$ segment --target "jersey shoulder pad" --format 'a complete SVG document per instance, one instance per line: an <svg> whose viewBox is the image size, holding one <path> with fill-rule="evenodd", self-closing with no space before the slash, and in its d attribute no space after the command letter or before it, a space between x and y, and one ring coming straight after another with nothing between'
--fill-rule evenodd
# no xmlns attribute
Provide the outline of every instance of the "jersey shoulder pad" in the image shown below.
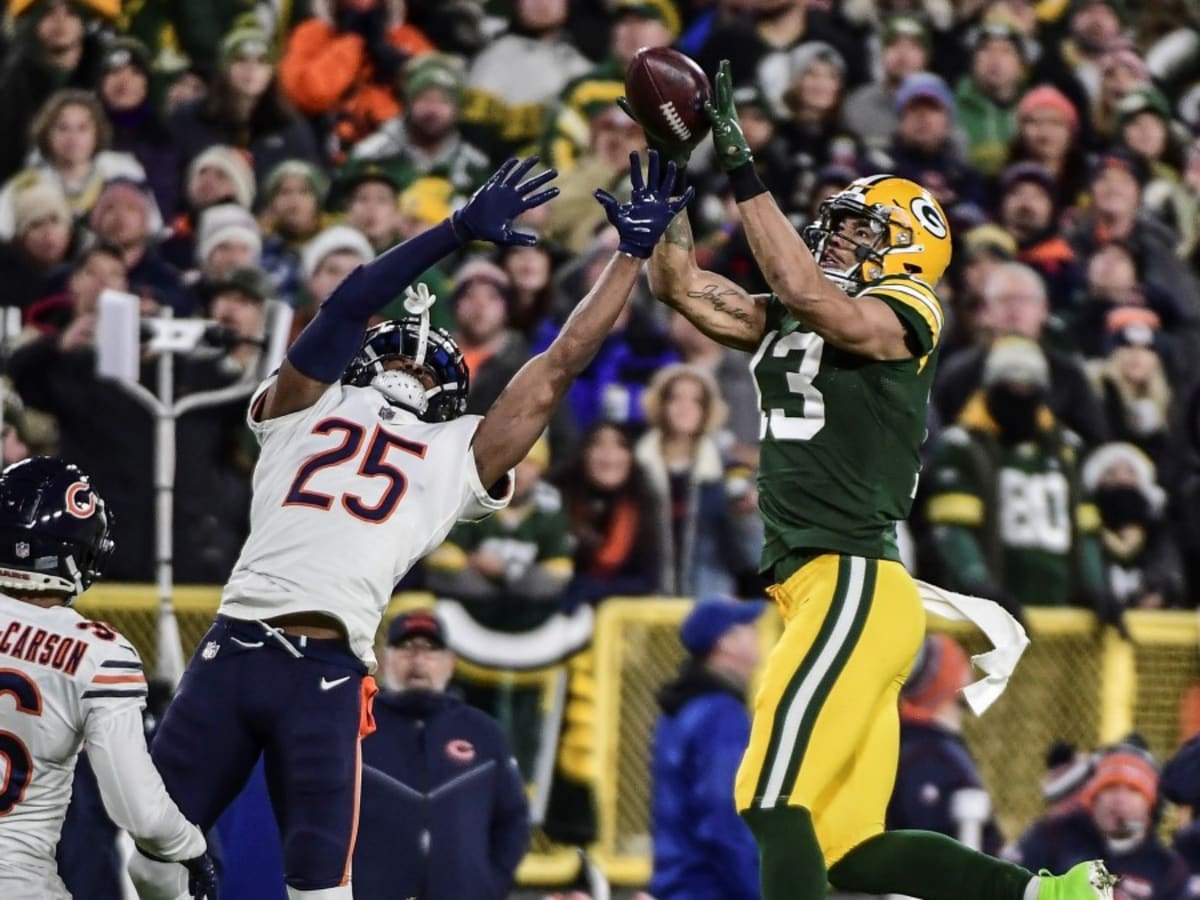
<svg viewBox="0 0 1200 900"><path fill-rule="evenodd" d="M92 657L90 665L80 671L83 688L82 699L90 701L117 701L130 700L141 701L147 696L148 688L143 663L135 647L125 638L107 626L100 623L85 622L80 625L93 626L94 630L88 652Z"/></svg>
<svg viewBox="0 0 1200 900"><path fill-rule="evenodd" d="M859 297L872 296L888 304L916 333L923 352L928 352L938 345L944 321L944 314L941 303L935 291L923 281L907 275L890 275L872 283L859 293Z"/></svg>
<svg viewBox="0 0 1200 900"><path fill-rule="evenodd" d="M123 634L107 623L81 617L75 626L78 637L89 645L89 656L98 661L118 660L133 661L139 667L143 664L136 647Z"/></svg>
<svg viewBox="0 0 1200 900"><path fill-rule="evenodd" d="M299 423L306 423L311 417L329 415L342 403L346 390L340 383L330 384L313 405L284 415L263 420L261 415L267 392L276 382L279 373L274 373L262 382L252 395L247 408L246 424L261 442L269 434Z"/></svg>

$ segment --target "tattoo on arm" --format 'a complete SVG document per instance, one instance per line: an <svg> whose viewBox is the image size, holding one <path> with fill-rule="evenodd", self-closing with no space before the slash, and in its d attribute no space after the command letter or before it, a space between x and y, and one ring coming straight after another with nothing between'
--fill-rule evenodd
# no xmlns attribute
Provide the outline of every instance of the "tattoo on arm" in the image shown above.
<svg viewBox="0 0 1200 900"><path fill-rule="evenodd" d="M671 221L666 230L665 235L666 242L690 253L694 248L694 240L686 212L682 212Z"/></svg>
<svg viewBox="0 0 1200 900"><path fill-rule="evenodd" d="M716 283L706 285L700 290L687 292L688 298L701 300L710 303L715 311L721 312L747 325L753 324L751 315L736 302L730 302L723 298L736 298L744 296L740 290L733 288L720 288Z"/></svg>

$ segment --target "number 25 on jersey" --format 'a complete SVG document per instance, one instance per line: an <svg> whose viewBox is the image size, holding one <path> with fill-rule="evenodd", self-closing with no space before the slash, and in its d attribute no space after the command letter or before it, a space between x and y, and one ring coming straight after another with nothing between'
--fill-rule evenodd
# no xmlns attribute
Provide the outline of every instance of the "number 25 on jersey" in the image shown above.
<svg viewBox="0 0 1200 900"><path fill-rule="evenodd" d="M353 516L371 524L382 524L389 519L407 490L408 480L403 471L387 460L393 450L424 459L428 446L392 434L380 426L376 426L356 473L362 479L384 479L383 493L375 503L369 503L358 493L344 492L340 498L341 506ZM324 419L313 427L312 433L319 435L342 435L340 443L309 458L299 469L284 500L284 505L307 506L326 511L331 509L335 501L335 496L309 489L306 484L320 471L354 462L364 444L365 430L362 425L340 418Z"/></svg>

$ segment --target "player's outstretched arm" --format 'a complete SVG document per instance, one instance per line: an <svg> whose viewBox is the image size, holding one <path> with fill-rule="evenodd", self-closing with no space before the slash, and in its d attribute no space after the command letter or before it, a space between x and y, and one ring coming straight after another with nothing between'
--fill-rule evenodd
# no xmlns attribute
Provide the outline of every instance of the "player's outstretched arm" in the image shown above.
<svg viewBox="0 0 1200 900"><path fill-rule="evenodd" d="M147 750L140 704L115 699L107 701L105 709L93 709L88 715L85 735L89 757L105 809L115 824L129 833L137 845L152 858L162 862L173 861L181 866L162 866L156 877L170 882L171 888L181 888L190 882L193 897L215 897L215 893L202 893L209 886L204 876L197 882L197 876L210 875L215 891L215 875L204 836L199 829L185 818L169 795Z"/></svg>
<svg viewBox="0 0 1200 900"><path fill-rule="evenodd" d="M611 331L636 282L643 259L647 259L672 218L687 204L692 192L673 200L669 196L675 177L675 164L669 163L661 174L657 152L650 151L647 177L643 184L639 154L631 154L631 178L634 189L630 202L621 204L601 189L595 193L621 238L618 248L594 287L575 309L549 347L525 364L491 407L476 431L473 445L477 468L483 485L491 487L524 458L546 426L572 381L587 367Z"/></svg>
<svg viewBox="0 0 1200 900"><path fill-rule="evenodd" d="M702 332L719 343L739 349L752 350L758 346L765 330L765 308L767 296L752 296L724 276L700 269L695 254L695 244L687 214L684 209L673 220L651 256L648 271L651 290L655 297L685 316ZM675 163L679 174L674 190L681 190L683 172L690 155L690 148L680 144L666 144L657 140L652 132L644 129L648 145L663 158ZM636 112L624 96L616 102L630 118L639 121Z"/></svg>
<svg viewBox="0 0 1200 900"><path fill-rule="evenodd" d="M314 318L289 349L275 384L268 390L260 415L265 420L310 407L319 399L328 386L338 381L360 346L370 319L425 271L463 243L478 240L499 244L529 246L536 242L534 236L514 230L513 221L524 212L551 200L559 192L556 187L540 190L558 175L553 169L523 181L539 160L535 156L520 162L512 158L499 168L462 208L436 227L395 247L350 274L324 303Z"/></svg>
<svg viewBox="0 0 1200 900"><path fill-rule="evenodd" d="M717 160L729 176L752 252L773 292L788 309L831 344L849 352L877 359L904 359L912 356L903 323L886 303L870 296L852 299L825 276L802 239L758 178L751 152L740 127L732 97L732 80L728 60L722 61L715 83L714 101L704 106L711 123Z"/></svg>
<svg viewBox="0 0 1200 900"><path fill-rule="evenodd" d="M681 211L671 223L654 251L648 268L650 287L655 297L685 316L702 332L719 343L742 350L754 350L759 344L765 331L767 295L752 295L724 276L700 268L696 259L694 239L686 211Z"/></svg>

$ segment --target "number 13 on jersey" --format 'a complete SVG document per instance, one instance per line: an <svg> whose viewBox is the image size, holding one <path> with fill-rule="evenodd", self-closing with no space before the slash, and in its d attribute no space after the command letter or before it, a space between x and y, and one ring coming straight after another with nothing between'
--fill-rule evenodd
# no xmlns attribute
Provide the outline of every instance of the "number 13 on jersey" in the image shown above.
<svg viewBox="0 0 1200 900"><path fill-rule="evenodd" d="M779 337L777 331L772 331L765 336L750 364L762 414L760 438L772 437L784 441L808 441L823 429L826 423L825 404L821 391L813 385L813 381L819 370L824 348L824 340L815 332L795 331ZM765 358L772 360L787 357L794 353L800 354L798 366L783 373L788 394L786 408L773 406L769 409L764 402L763 380L774 375L777 367L764 362ZM768 394L768 402L776 402Z"/></svg>

